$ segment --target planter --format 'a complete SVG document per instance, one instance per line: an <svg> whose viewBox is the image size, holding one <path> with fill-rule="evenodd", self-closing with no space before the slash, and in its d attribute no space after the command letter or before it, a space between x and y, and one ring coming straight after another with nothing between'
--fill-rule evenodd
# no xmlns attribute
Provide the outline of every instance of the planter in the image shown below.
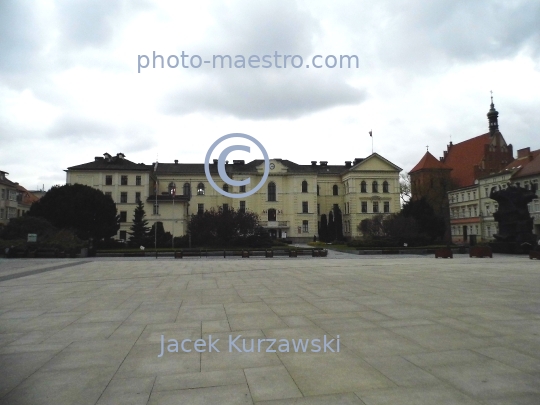
<svg viewBox="0 0 540 405"><path fill-rule="evenodd" d="M250 252L248 251L242 251L241 256L243 258L249 258L250 256Z"/></svg>
<svg viewBox="0 0 540 405"><path fill-rule="evenodd" d="M435 250L435 258L453 258L453 253L451 249L449 248L440 248Z"/></svg>
<svg viewBox="0 0 540 405"><path fill-rule="evenodd" d="M484 257L488 257L492 258L492 250L490 247L486 246L474 246L469 248L469 256L472 257L476 257L480 258Z"/></svg>
<svg viewBox="0 0 540 405"><path fill-rule="evenodd" d="M174 252L174 258L177 259L182 259L183 257L183 252L181 251L179 252Z"/></svg>
<svg viewBox="0 0 540 405"><path fill-rule="evenodd" d="M297 257L298 255L296 250L289 250L289 257Z"/></svg>
<svg viewBox="0 0 540 405"><path fill-rule="evenodd" d="M272 258L274 257L274 253L273 250L266 250L265 253L265 257L268 258Z"/></svg>
<svg viewBox="0 0 540 405"><path fill-rule="evenodd" d="M534 259L540 260L540 251L536 250L530 250L529 253L529 257L531 260Z"/></svg>

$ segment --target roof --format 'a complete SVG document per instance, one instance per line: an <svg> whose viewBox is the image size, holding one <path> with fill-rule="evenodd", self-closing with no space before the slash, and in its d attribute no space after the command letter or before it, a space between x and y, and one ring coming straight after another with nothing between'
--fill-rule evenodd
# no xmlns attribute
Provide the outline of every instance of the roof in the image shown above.
<svg viewBox="0 0 540 405"><path fill-rule="evenodd" d="M434 170L432 169L441 170L452 170L452 168L447 165L434 157L428 150L426 153L413 169L408 173L411 173L422 170Z"/></svg>
<svg viewBox="0 0 540 405"><path fill-rule="evenodd" d="M146 165L142 163L137 164L124 158L120 158L119 156L113 156L109 159L101 157L96 157L94 161L87 163L75 166L68 167L68 170L98 170L129 171L148 171L152 170L152 165Z"/></svg>
<svg viewBox="0 0 540 405"><path fill-rule="evenodd" d="M513 178L519 178L531 176L540 174L540 148L539 150L531 151L530 155L523 158L517 159L508 166L522 166L513 176Z"/></svg>
<svg viewBox="0 0 540 405"><path fill-rule="evenodd" d="M491 140L489 132L450 146L448 152L443 161L447 166L452 168L451 177L456 187L465 187L474 184L475 178L475 174L474 167L480 164L484 156L485 150L485 145L490 144Z"/></svg>

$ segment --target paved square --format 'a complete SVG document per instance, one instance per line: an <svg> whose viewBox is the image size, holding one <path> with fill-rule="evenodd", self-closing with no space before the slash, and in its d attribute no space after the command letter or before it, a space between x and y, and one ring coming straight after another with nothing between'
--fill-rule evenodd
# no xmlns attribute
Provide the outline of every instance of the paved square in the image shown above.
<svg viewBox="0 0 540 405"><path fill-rule="evenodd" d="M357 256L332 252L328 258L220 259L90 259L0 260L0 404L97 404L312 404L419 405L460 404L520 405L540 403L540 262L523 257L495 255L493 259L473 259L458 254L453 260L419 256ZM339 334L340 351L300 352L277 350L280 338L290 343L299 339L336 339ZM203 338L207 343L211 334L221 352L195 352L193 342ZM253 344L253 352L228 351L228 338L242 335L241 351ZM168 343L179 342L179 352L167 352ZM185 349L180 346L184 339L191 339ZM165 352L159 357L164 339ZM279 341L273 347L270 338Z"/></svg>

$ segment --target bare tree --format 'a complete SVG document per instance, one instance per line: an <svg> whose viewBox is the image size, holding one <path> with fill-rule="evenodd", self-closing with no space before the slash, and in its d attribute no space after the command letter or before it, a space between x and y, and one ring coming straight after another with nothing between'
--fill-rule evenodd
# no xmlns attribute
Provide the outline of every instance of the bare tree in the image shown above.
<svg viewBox="0 0 540 405"><path fill-rule="evenodd" d="M411 181L410 177L408 173L401 173L399 183L400 181L400 192L401 204L403 207L403 204L409 201L411 197Z"/></svg>

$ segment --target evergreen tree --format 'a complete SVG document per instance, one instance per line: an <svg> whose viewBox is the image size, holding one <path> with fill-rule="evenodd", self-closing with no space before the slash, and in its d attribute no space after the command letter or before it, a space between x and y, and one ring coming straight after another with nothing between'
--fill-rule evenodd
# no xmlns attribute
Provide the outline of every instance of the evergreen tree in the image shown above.
<svg viewBox="0 0 540 405"><path fill-rule="evenodd" d="M322 214L321 217L319 233L319 240L323 242L328 242L328 227L327 218L326 214Z"/></svg>
<svg viewBox="0 0 540 405"><path fill-rule="evenodd" d="M335 226L336 240L340 241L344 240L343 230L342 213L342 212L338 205L334 210L335 214L335 220L334 218Z"/></svg>
<svg viewBox="0 0 540 405"><path fill-rule="evenodd" d="M145 215L144 204L140 200L137 206L134 211L133 224L131 225L129 235L130 235L129 240L130 245L134 247L138 247L145 244L150 229L151 228L147 226L149 222L145 219Z"/></svg>
<svg viewBox="0 0 540 405"><path fill-rule="evenodd" d="M336 240L336 224L335 224L333 211L329 211L328 222L328 242L332 242Z"/></svg>

